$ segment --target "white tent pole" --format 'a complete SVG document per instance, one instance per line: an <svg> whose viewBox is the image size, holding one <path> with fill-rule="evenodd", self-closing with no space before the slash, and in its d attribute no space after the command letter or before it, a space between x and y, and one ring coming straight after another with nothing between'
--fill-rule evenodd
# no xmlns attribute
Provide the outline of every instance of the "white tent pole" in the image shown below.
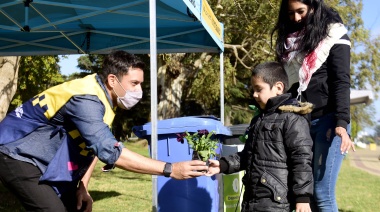
<svg viewBox="0 0 380 212"><path fill-rule="evenodd" d="M157 131L157 36L156 29L157 31L156 24L156 0L149 0L149 6L150 28L150 63L151 99L151 156L153 159L157 159L157 142L158 138ZM152 175L152 212L156 212L158 203L157 198L157 175Z"/></svg>
<svg viewBox="0 0 380 212"><path fill-rule="evenodd" d="M220 120L223 125L224 125L224 62L223 51L220 51Z"/></svg>

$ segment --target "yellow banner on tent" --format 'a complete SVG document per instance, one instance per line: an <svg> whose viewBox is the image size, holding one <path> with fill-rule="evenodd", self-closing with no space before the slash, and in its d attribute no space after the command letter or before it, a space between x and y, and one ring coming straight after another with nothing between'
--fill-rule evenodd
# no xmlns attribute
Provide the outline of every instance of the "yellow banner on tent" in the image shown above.
<svg viewBox="0 0 380 212"><path fill-rule="evenodd" d="M220 22L217 19L207 1L208 0L202 0L202 10L201 14L202 18L207 24L209 27L218 38L220 41L222 37L222 31Z"/></svg>

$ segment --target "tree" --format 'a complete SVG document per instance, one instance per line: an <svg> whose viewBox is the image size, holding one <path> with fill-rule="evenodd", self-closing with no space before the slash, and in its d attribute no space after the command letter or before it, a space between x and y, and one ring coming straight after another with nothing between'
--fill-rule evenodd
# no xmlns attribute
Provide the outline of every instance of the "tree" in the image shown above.
<svg viewBox="0 0 380 212"><path fill-rule="evenodd" d="M8 57L0 57L0 76L1 74L0 83L1 92L0 97L0 121L5 117L6 113L7 112L11 101L16 91L17 87L18 74L20 57L12 56Z"/></svg>
<svg viewBox="0 0 380 212"><path fill-rule="evenodd" d="M248 107L252 100L250 89L250 70L258 64L267 61L274 60L274 54L271 41L271 33L277 20L280 1L274 0L265 1L237 0L210 0L209 2L219 21L224 22L225 36L224 68L225 72L225 125L244 123L248 123L252 115ZM220 102L219 91L219 55L211 53L188 53L186 54L162 54L158 56L158 119L164 119L192 115L219 115ZM370 85L376 90L379 86L375 80L379 77L379 68L376 62L379 58L378 45L378 39L369 42L369 31L365 30L360 15L362 7L362 0L330 0L326 2L334 7L340 14L349 31L352 44L352 66L351 70L352 80L352 88L361 89L366 85ZM362 106L352 109L353 126L371 125L371 110ZM370 50L360 53L355 50L360 47ZM92 62L86 62L86 67L93 66Z"/></svg>
<svg viewBox="0 0 380 212"><path fill-rule="evenodd" d="M378 124L377 124L374 129L374 136L373 134L374 139L377 144L380 144L380 125Z"/></svg>
<svg viewBox="0 0 380 212"><path fill-rule="evenodd" d="M248 104L252 102L252 98L249 91L250 77L250 70L257 64L270 58L274 58L270 50L270 32L274 25L276 13L274 9L277 8L277 1L267 1L260 3L256 1L244 0L239 2L230 0L224 1L219 1L213 0L208 2L214 10L219 21L224 22L225 32L225 50L224 54L225 86L225 125L244 123L248 123L251 117L251 112L248 108ZM159 108L163 108L160 118L171 118L177 115L213 115L218 116L220 113L220 105L219 58L217 54L204 53L202 54L182 54L180 60L177 60L178 56L171 54L166 54L162 63L160 63L160 69L166 74L160 74L165 78L159 78L159 91L161 91ZM176 113L167 113L167 111L173 109ZM176 64L174 69L170 68L172 64ZM168 107L167 103L172 104L173 107ZM172 98L177 98L174 102ZM194 111L188 110L196 108Z"/></svg>
<svg viewBox="0 0 380 212"><path fill-rule="evenodd" d="M248 89L250 82L250 70L256 65L265 61L274 60L274 53L272 49L271 34L277 19L280 1L268 1L262 2L246 0L210 0L210 4L219 20L224 23L225 35L225 67L226 81L225 94L226 101L225 110L225 124L248 123L251 111L247 109L252 98ZM218 69L215 62L220 60L216 55L204 53L202 54L182 54L180 58L178 55L165 55L161 61L159 71L165 74L159 74L160 108L162 109L160 118L170 118L179 115L194 115L187 109L198 108L194 112L198 113L219 115L217 111L219 99L218 93L219 89L219 83L213 79L218 79ZM355 0L329 0L328 4L333 6L340 14L349 31L349 35L352 42L352 66L351 70L352 80L352 88L362 89L364 85L370 85L377 91L379 84L374 80L378 78L379 68L376 62L379 56L375 41L368 42L369 31L365 30L360 15L362 8L362 2ZM353 122L356 126L371 125L371 120L360 117L371 117L371 110L361 107L353 106ZM356 49L363 46L371 51L358 53Z"/></svg>
<svg viewBox="0 0 380 212"><path fill-rule="evenodd" d="M277 20L277 15L279 7L279 1L275 0L262 1L240 0L228 0L224 1L218 0L212 0L210 3L216 12L216 15L219 21L223 22L225 27L225 53L230 60L231 64L237 70L239 79L242 79L250 75L248 71L261 62L269 60L274 60L274 53L271 49L271 33Z"/></svg>
<svg viewBox="0 0 380 212"><path fill-rule="evenodd" d="M377 80L380 75L380 53L378 49L380 46L380 36L376 38L370 38L370 31L364 28L363 20L361 18L362 4L362 0L344 0L346 1L330 0L331 5L339 5L335 7L342 17L348 28L352 46L351 47L351 87L355 89L370 89L377 93L380 89L380 85ZM372 106L368 107L364 105L355 105L350 107L351 111L352 137L356 137L357 133L364 128L364 126L374 126L374 118L375 110Z"/></svg>
<svg viewBox="0 0 380 212"><path fill-rule="evenodd" d="M20 60L19 71L19 76L18 81L19 85L13 100L9 109L12 110L37 94L53 86L63 82L63 78L59 71L59 65L58 67L59 57L57 56L22 56Z"/></svg>
<svg viewBox="0 0 380 212"><path fill-rule="evenodd" d="M280 1L269 1L263 2L244 0L212 0L210 4L214 6L218 19L225 24L225 53L230 59L231 63L236 69L237 79L243 83L247 82L249 72L247 71L259 63L274 59L269 35L274 26L277 17ZM378 50L380 46L380 37L372 39L369 36L369 31L365 29L361 18L362 4L362 0L326 0L326 3L330 5L338 11L349 31L349 35L352 44L351 59L351 80L352 88L359 89L368 88L369 85L375 92L379 91L380 84L376 81L380 76L380 53ZM372 125L373 109L367 108L362 105L351 106L353 125L357 126ZM243 104L243 108L247 107Z"/></svg>

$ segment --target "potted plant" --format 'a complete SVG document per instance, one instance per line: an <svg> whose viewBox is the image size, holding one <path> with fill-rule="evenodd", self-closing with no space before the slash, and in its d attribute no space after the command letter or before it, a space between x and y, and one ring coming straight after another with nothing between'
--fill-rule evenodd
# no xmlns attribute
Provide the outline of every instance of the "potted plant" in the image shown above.
<svg viewBox="0 0 380 212"><path fill-rule="evenodd" d="M186 132L182 134L177 134L177 141L183 143L184 143L184 138L186 139L189 145L193 150L193 152L192 159L196 160L198 159L207 162L208 159L216 156L216 150L218 147L218 139L216 136L216 132L214 131L208 132L208 130L204 129L202 130L198 130L197 132L193 133Z"/></svg>

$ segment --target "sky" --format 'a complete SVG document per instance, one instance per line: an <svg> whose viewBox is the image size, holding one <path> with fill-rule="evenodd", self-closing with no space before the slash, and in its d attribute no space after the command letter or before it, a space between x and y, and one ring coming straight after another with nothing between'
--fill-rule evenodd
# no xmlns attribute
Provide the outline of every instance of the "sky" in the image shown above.
<svg viewBox="0 0 380 212"><path fill-rule="evenodd" d="M68 58L61 58L59 64L59 65L61 68L61 74L66 75L68 75L75 72L80 72L80 70L76 67L78 64L77 59L81 56L78 54L74 54L76 55L68 55Z"/></svg>
<svg viewBox="0 0 380 212"><path fill-rule="evenodd" d="M364 26L371 31L371 37L376 37L380 36L380 9L379 0L363 0L363 7L362 14L361 16L364 22ZM376 111L375 120L380 120L380 100L378 99L373 102ZM374 133L374 129L366 129L367 133L372 134Z"/></svg>
<svg viewBox="0 0 380 212"><path fill-rule="evenodd" d="M372 33L371 34L372 37L376 37L380 35L380 1L378 0L363 0L363 1L362 20L363 18L365 28L370 29ZM75 72L79 72L79 68L76 68L77 64L77 58L81 55L71 55L66 59L61 59L61 61L59 64L61 67L61 73L65 75L71 74L71 73ZM380 120L380 100L377 100L373 102L376 109L376 120Z"/></svg>

